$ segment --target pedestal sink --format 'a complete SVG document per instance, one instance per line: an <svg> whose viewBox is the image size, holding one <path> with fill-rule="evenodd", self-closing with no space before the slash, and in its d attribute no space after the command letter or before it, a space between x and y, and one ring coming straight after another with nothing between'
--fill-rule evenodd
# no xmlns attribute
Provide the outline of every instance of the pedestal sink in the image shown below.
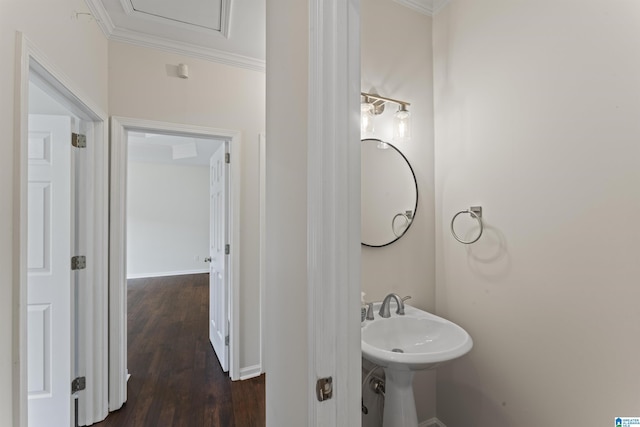
<svg viewBox="0 0 640 427"><path fill-rule="evenodd" d="M397 315L392 304L391 317L383 318L378 315L379 304L374 305L375 319L365 321L362 326L362 347L363 357L384 368L385 374L385 403L383 421L383 427L417 427L418 423L412 384L415 370L433 369L443 363L462 356L471 350L473 343L471 337L464 329L452 322L405 304L405 315Z"/></svg>

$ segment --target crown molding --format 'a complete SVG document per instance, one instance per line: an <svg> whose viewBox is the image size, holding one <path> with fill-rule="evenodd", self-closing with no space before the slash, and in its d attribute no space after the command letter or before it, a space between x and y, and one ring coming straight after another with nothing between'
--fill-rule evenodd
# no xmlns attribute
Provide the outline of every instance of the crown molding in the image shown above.
<svg viewBox="0 0 640 427"><path fill-rule="evenodd" d="M265 61L245 56L219 50L176 41L116 27L109 37L109 40L127 43L143 47L152 48L171 53L184 55L196 58L255 71L265 72L266 66Z"/></svg>
<svg viewBox="0 0 640 427"><path fill-rule="evenodd" d="M176 41L161 37L145 34L131 30L116 27L110 17L100 0L84 0L93 16L106 38L111 41L117 41L144 47L156 49L171 53L178 54L227 65L261 72L265 72L266 66L266 62L262 60L202 46Z"/></svg>
<svg viewBox="0 0 640 427"><path fill-rule="evenodd" d="M115 28L114 24L101 1L99 0L85 0L85 2L95 20L105 36L108 39Z"/></svg>
<svg viewBox="0 0 640 427"><path fill-rule="evenodd" d="M449 0L392 0L395 2L411 9L417 12L424 14L428 16L433 16L438 13L441 9L445 7Z"/></svg>
<svg viewBox="0 0 640 427"><path fill-rule="evenodd" d="M132 0L120 0L120 3L124 10L125 14L130 15L136 12L131 1Z"/></svg>

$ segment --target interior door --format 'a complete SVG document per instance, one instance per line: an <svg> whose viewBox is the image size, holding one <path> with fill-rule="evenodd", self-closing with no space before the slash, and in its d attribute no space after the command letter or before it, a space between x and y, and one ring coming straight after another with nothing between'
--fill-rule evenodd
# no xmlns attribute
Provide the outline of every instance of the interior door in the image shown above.
<svg viewBox="0 0 640 427"><path fill-rule="evenodd" d="M29 115L28 170L27 266L28 270L27 311L27 329L28 423L30 427L53 426L71 426L71 410L71 190L71 118L66 116Z"/></svg>
<svg viewBox="0 0 640 427"><path fill-rule="evenodd" d="M209 252L210 262L210 271L209 338L223 370L228 373L229 367L228 318L228 297L227 262L226 247L228 240L226 223L228 213L227 209L228 205L226 186L228 181L228 169L226 161L226 143L223 143L210 159L210 248Z"/></svg>

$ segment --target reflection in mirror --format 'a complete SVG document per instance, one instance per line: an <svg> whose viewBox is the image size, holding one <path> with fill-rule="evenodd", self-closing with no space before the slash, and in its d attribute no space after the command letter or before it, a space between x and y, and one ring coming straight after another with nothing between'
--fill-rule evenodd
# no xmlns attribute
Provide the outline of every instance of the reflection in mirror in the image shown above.
<svg viewBox="0 0 640 427"><path fill-rule="evenodd" d="M394 242L404 235L412 224L417 209L418 197L417 182L412 168L405 156L393 145L377 139L363 139L361 145L361 227L362 245L376 247L382 247Z"/></svg>

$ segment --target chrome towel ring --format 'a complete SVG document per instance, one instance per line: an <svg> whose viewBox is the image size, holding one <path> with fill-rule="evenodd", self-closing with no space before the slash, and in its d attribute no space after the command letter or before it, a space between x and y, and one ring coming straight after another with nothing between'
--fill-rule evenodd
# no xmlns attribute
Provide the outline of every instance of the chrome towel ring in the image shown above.
<svg viewBox="0 0 640 427"><path fill-rule="evenodd" d="M397 237L401 237L409 226L413 218L413 212L410 210L408 210L403 213L399 213L394 216L392 220L392 224L391 225L393 234ZM396 231L395 223L397 218L403 218L405 221L404 225L404 229L402 232L398 233Z"/></svg>
<svg viewBox="0 0 640 427"><path fill-rule="evenodd" d="M450 227L453 237L459 242L465 244L470 244L474 243L479 240L482 235L483 231L482 212L482 206L471 206L468 210L464 210L457 213L452 218ZM466 214L466 213L470 214L472 218L476 219L479 225L480 229L478 235L472 240L466 241L461 239L456 233L454 229L454 223L457 217L462 214Z"/></svg>

